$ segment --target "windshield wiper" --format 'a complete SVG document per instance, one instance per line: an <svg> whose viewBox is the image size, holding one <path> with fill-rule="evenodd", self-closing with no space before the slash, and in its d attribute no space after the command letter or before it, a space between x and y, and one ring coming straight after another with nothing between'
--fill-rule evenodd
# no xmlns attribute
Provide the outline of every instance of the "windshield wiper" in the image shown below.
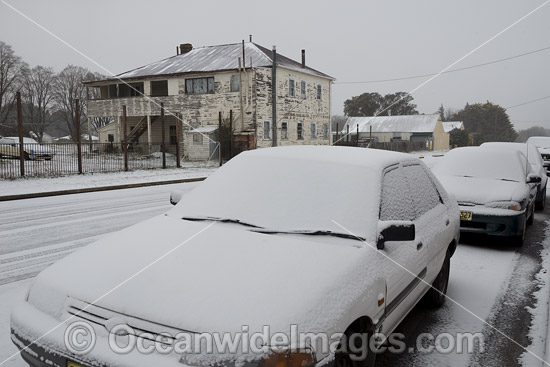
<svg viewBox="0 0 550 367"><path fill-rule="evenodd" d="M225 218L211 217L184 217L180 218L183 220L194 221L210 221L226 223L232 223L239 224L245 226L254 228L263 229L264 228L253 224L252 224L236 219Z"/></svg>
<svg viewBox="0 0 550 367"><path fill-rule="evenodd" d="M256 230L255 232L267 234L296 234L318 236L330 236L357 240L362 242L366 239L354 235L345 233L328 231L329 230L292 230L288 231L268 230Z"/></svg>

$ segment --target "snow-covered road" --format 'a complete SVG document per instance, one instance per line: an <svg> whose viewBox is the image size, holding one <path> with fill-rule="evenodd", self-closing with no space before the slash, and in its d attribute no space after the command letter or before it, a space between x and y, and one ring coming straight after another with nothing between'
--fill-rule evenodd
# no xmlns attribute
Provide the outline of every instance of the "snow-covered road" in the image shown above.
<svg viewBox="0 0 550 367"><path fill-rule="evenodd" d="M12 305L23 297L32 277L48 265L100 237L161 213L169 209L168 196L171 189L187 190L198 184L172 185L45 198L0 203L0 364L17 351L9 339L9 312ZM523 257L535 253L524 250L520 251L497 244L474 241L460 244L452 261L451 277L448 294L452 299L441 310L430 310L418 305L397 330L405 334L407 346L415 346L415 341L420 333L430 333L436 336L442 333L454 334L461 332L490 334L484 320L493 325L497 313L502 312L501 302L513 302L505 298L511 283L518 281L516 274L526 272L520 269ZM466 353L421 353L412 350L401 355L386 354L378 358L377 366L455 366L486 365L487 360L491 360L492 344L486 340L485 357L481 358L484 363L478 363L479 356L473 357ZM538 213L540 218L528 232L529 240L525 247L534 246L543 239L547 224L543 219L548 214ZM17 355L1 366L27 366ZM510 365L515 365L518 361L511 361Z"/></svg>

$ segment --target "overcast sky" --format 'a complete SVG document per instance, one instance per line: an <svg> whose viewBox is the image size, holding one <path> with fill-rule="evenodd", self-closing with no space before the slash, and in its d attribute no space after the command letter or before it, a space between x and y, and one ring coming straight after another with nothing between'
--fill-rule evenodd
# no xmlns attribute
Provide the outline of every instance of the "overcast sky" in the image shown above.
<svg viewBox="0 0 550 367"><path fill-rule="evenodd" d="M115 74L174 55L176 44L192 43L195 47L239 42L252 34L253 41L269 48L276 44L279 53L299 61L301 49L306 49L307 64L336 78L333 88L332 114L343 114L343 102L350 97L366 92L392 93L398 91L413 91L429 78L425 78L379 83L351 84L342 83L398 78L439 72L476 48L542 4L546 5L457 64L453 69L480 64L530 52L550 46L550 4L543 0L465 0L295 1L188 1L20 0L0 0L0 40L12 45L15 52L31 65L51 66L58 72L70 63L107 74L107 70ZM442 103L447 108L460 109L466 104L489 101L507 107L550 96L550 49L511 60L469 70L442 75L412 93L420 113L434 113ZM507 110L517 130L537 125L550 128L550 97L537 102ZM14 7L94 61L89 60L11 9L6 3Z"/></svg>

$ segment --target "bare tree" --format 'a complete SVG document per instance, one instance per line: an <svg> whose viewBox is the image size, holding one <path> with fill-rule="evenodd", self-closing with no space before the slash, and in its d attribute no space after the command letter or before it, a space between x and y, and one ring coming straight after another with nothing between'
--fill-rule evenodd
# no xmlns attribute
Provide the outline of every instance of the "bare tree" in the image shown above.
<svg viewBox="0 0 550 367"><path fill-rule="evenodd" d="M55 84L54 99L58 115L66 124L67 131L74 139L76 138L75 117L75 103L77 99L84 103L81 109L81 127L86 126L86 110L85 106L86 94L86 88L83 83L90 73L88 69L78 66L68 65L57 75Z"/></svg>
<svg viewBox="0 0 550 367"><path fill-rule="evenodd" d="M49 67L37 66L25 73L23 84L23 95L25 102L25 110L28 121L27 122L31 130L35 133L38 140L41 144L46 129L53 123L53 119L50 109L53 102L53 96L56 77L53 69Z"/></svg>
<svg viewBox="0 0 550 367"><path fill-rule="evenodd" d="M21 57L15 55L11 46L1 41L0 42L0 127L5 127L11 111L13 109L16 93L20 87L20 83L22 79L23 72L27 69L27 64L22 61Z"/></svg>

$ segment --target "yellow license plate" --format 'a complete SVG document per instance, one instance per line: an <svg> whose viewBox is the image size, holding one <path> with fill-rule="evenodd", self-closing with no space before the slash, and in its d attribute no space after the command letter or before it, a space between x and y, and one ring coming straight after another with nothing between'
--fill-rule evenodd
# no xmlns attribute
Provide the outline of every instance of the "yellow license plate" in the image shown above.
<svg viewBox="0 0 550 367"><path fill-rule="evenodd" d="M460 220L465 221L472 221L472 212L470 211L461 211Z"/></svg>
<svg viewBox="0 0 550 367"><path fill-rule="evenodd" d="M67 367L85 367L85 366L78 363L73 362L69 361L67 361Z"/></svg>

